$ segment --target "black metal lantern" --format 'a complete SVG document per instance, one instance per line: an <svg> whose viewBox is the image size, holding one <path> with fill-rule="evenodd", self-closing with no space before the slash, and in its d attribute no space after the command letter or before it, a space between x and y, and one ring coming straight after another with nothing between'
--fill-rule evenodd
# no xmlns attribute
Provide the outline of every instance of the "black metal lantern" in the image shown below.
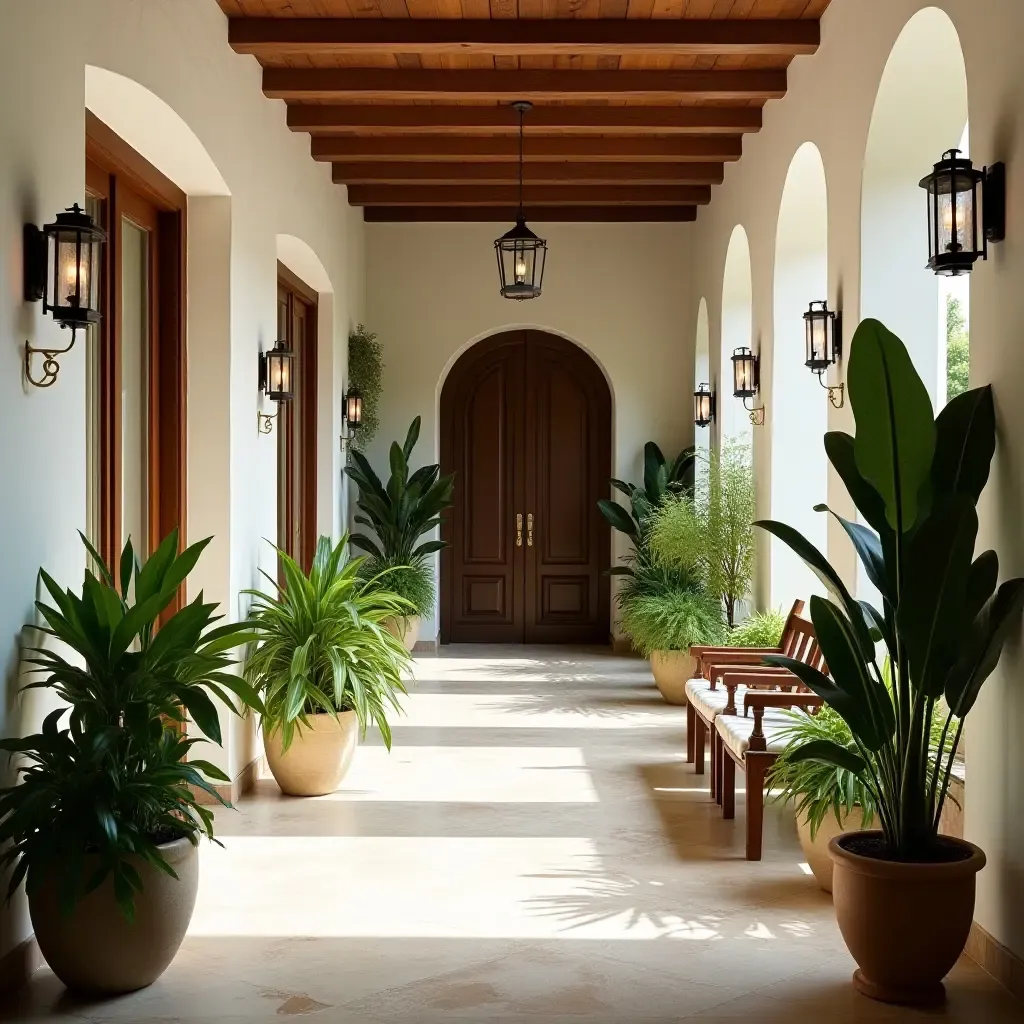
<svg viewBox="0 0 1024 1024"><path fill-rule="evenodd" d="M348 427L353 430L360 428L362 424L363 404L363 399L361 394L356 388L350 388L345 396L344 415L344 419Z"/></svg>
<svg viewBox="0 0 1024 1024"><path fill-rule="evenodd" d="M842 356L842 313L828 309L827 300L811 301L807 311L803 316L805 324L806 366L818 375L820 385L828 391L830 403L836 408L843 408L845 396L845 383L831 386L824 383L824 373Z"/></svg>
<svg viewBox="0 0 1024 1024"><path fill-rule="evenodd" d="M525 113L532 109L532 104L526 101L518 101L512 105L519 115L519 211L515 226L494 242L500 278L500 289L502 296L509 299L522 300L535 298L541 295L546 256L546 242L526 226L523 203L523 125Z"/></svg>
<svg viewBox="0 0 1024 1024"><path fill-rule="evenodd" d="M44 312L49 312L62 328L71 328L72 340L65 348L39 348L25 343L25 370L28 380L36 386L49 387L55 382L60 369L57 357L73 348L76 330L100 322L101 248L107 235L76 202L41 229L30 223L24 226L24 295L26 302L42 301ZM43 376L37 379L31 374L32 355L37 352L43 355Z"/></svg>
<svg viewBox="0 0 1024 1024"><path fill-rule="evenodd" d="M759 368L759 358L748 346L735 349L731 359L733 364L734 396L743 400L744 407L749 412L751 424L762 425L764 421L764 406L756 407L747 404L747 400L755 397L760 387Z"/></svg>
<svg viewBox="0 0 1024 1024"><path fill-rule="evenodd" d="M970 159L961 157L958 149L949 149L920 184L927 192L929 254L927 266L937 275L956 276L969 273L978 259L987 259L987 243L1002 241L1005 236L1005 164L998 163L980 170L975 169Z"/></svg>
<svg viewBox="0 0 1024 1024"><path fill-rule="evenodd" d="M714 419L715 411L715 395L708 383L700 383L694 393L694 420L695 426L703 428L709 426Z"/></svg>
<svg viewBox="0 0 1024 1024"><path fill-rule="evenodd" d="M283 402L291 401L294 396L293 385L293 374L294 354L283 340L279 340L269 352L260 354L259 369L259 388L270 400L279 405ZM258 425L261 433L271 433L273 421L280 413L269 415L258 411Z"/></svg>

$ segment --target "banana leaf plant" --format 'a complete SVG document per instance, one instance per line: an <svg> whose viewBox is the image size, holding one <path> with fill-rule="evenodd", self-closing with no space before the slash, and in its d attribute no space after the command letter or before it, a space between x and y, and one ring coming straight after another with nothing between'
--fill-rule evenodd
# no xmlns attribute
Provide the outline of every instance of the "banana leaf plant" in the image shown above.
<svg viewBox="0 0 1024 1024"><path fill-rule="evenodd" d="M645 522L652 510L660 505L669 494L681 494L691 486L695 454L694 447L685 449L669 462L655 442L649 440L644 447L644 477L642 487L613 477L610 481L611 485L630 499L630 510L610 499L600 499L597 504L602 514L614 529L627 535L636 543L642 536Z"/></svg>
<svg viewBox="0 0 1024 1024"><path fill-rule="evenodd" d="M830 675L779 655L765 660L790 669L845 720L854 738L855 750L824 740L808 742L790 755L791 760L818 760L850 771L870 788L889 858L921 863L936 859L939 822L962 729L982 686L997 666L1006 639L1018 626L1024 606L1024 580L1015 577L998 585L998 558L994 550L973 554L978 530L977 503L986 484L995 447L994 403L990 386L969 390L949 402L936 419L926 390L902 342L876 320L867 319L855 331L848 371L849 396L856 422L856 435L830 431L824 438L826 454L856 505L860 521L850 521L820 504L815 509L833 514L845 531L880 599L880 606L855 598L825 556L797 531L782 523L767 520L755 524L785 542L819 578L830 597L811 597L810 612ZM880 640L892 666L889 680L875 653ZM938 750L930 750L933 722L942 721Z"/></svg>
<svg viewBox="0 0 1024 1024"><path fill-rule="evenodd" d="M376 539L359 532L351 534L352 545L368 552L384 565L416 565L428 555L445 547L447 543L438 539L417 543L420 537L441 525L441 513L453 503L454 475L440 477L440 467L436 464L424 466L410 474L409 461L420 432L420 417L415 417L403 445L393 442L389 452L390 476L385 486L362 452L352 451L353 466L346 467L346 473L359 487L358 507L361 514L355 515L355 522L372 528Z"/></svg>

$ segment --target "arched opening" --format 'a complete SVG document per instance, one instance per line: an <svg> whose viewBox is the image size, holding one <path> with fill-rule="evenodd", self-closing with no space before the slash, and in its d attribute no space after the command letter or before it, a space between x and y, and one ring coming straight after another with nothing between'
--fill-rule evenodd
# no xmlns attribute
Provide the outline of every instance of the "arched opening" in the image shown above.
<svg viewBox="0 0 1024 1024"><path fill-rule="evenodd" d="M965 63L956 29L946 13L934 7L918 11L906 24L895 43L883 71L872 114L865 155L862 192L861 316L878 318L904 340L936 407L945 403L947 387L946 346L947 332L947 299L957 301L966 333L967 280L953 284L928 272L924 195L918 183L947 149L966 145L968 99Z"/></svg>
<svg viewBox="0 0 1024 1024"><path fill-rule="evenodd" d="M513 330L490 336L462 353L446 375L440 397L441 472L456 474L454 507L443 523L442 538L450 543L441 553L440 631L442 642L606 643L610 628L609 529L597 509L597 500L607 495L611 464L611 393L601 368L581 347L559 336L536 330Z"/></svg>
<svg viewBox="0 0 1024 1024"><path fill-rule="evenodd" d="M710 337L707 304L705 298L701 297L697 314L694 354L694 388L703 383L709 384L713 392L720 391L720 382L716 382L711 374L710 359ZM695 445L698 450L707 453L711 444L711 425L705 427L695 426Z"/></svg>
<svg viewBox="0 0 1024 1024"><path fill-rule="evenodd" d="M810 302L827 299L828 210L825 173L820 153L814 143L806 143L797 150L788 170L780 206L775 253L771 442L771 518L791 524L823 551L827 546L827 523L824 515L813 511L813 505L827 500L827 462L821 439L828 427L828 399L816 376L805 368L805 338L803 316ZM805 599L821 587L805 565L786 545L773 538L771 546L771 603L786 608L797 598Z"/></svg>
<svg viewBox="0 0 1024 1024"><path fill-rule="evenodd" d="M734 439L742 443L750 443L752 439L752 427L748 413L740 400L733 397L733 370L731 358L735 349L742 347L756 348L752 335L752 287L750 253L747 235L741 224L733 229L728 246L723 277L721 325L720 381L717 413L721 440Z"/></svg>

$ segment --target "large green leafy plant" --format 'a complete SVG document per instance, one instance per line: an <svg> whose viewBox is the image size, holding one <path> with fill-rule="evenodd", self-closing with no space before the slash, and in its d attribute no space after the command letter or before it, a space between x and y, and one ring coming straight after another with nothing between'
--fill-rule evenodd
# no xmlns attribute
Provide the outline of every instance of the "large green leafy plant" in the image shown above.
<svg viewBox="0 0 1024 1024"><path fill-rule="evenodd" d="M312 714L354 711L363 733L370 722L376 723L389 750L392 739L387 715L401 710L400 696L406 692L401 676L410 659L403 645L382 624L386 619L409 614L406 601L361 576L360 571L365 558L347 558L348 537L344 535L333 549L328 537L320 537L308 576L284 551L277 551L284 583L281 587L265 573L277 596L248 590L253 599L251 621L259 637L245 667L245 677L264 700L263 727L266 734L281 731L282 747L286 751Z"/></svg>
<svg viewBox="0 0 1024 1024"><path fill-rule="evenodd" d="M67 705L48 714L39 734L0 741L0 748L18 756L18 783L0 791L0 866L13 866L7 898L25 878L30 894L52 876L64 911L70 914L77 900L112 876L115 895L126 918L134 916L134 895L143 885L133 859L138 857L174 876L159 847L183 836L195 844L202 834L213 837L213 815L195 799L192 786L223 802L209 780L230 781L225 774L209 762L191 757L192 747L205 741L222 742L218 712L211 695L236 712L236 700L260 710L262 703L249 685L230 671L230 652L253 637L245 623L215 626L217 605L204 602L202 595L169 616L167 611L208 541L199 542L179 553L176 531L140 566L129 541L119 561L119 586L98 553L86 543L99 575L87 570L81 595L63 589L42 569L39 577L53 603L36 602L45 625L38 630L60 645L32 648L28 660L43 677L26 688L48 688ZM181 727L188 715L200 735L186 737Z"/></svg>
<svg viewBox="0 0 1024 1024"><path fill-rule="evenodd" d="M844 718L854 739L855 751L825 739L806 743L792 758L817 760L849 770L865 783L874 799L888 855L897 860L926 861L937 857L937 832L959 738L982 685L997 665L1006 639L1018 625L1024 605L1024 579L1012 579L998 585L998 557L992 550L973 556L978 529L976 506L986 482L995 446L994 408L990 386L970 390L952 400L935 419L928 395L902 342L876 320L863 320L854 337L848 371L849 396L856 422L856 436L834 431L825 435L826 454L847 488L863 523L836 515L880 597L881 607L855 599L825 556L792 527L771 520L756 524L789 545L810 566L831 596L810 598L810 614L832 678L781 655L766 660L789 668ZM943 699L949 711L936 750L932 751L932 728ZM876 658L875 640L881 640L891 664L891 683Z"/></svg>
<svg viewBox="0 0 1024 1024"><path fill-rule="evenodd" d="M655 651L683 651L694 645L711 645L723 643L725 631L719 602L698 590L677 589L657 594L641 595L624 604L620 622L622 629L630 638L635 649L647 658Z"/></svg>
<svg viewBox="0 0 1024 1024"><path fill-rule="evenodd" d="M355 431L352 440L352 449L363 449L375 436L379 427L379 403L382 392L383 364L383 350L376 334L368 330L360 323L349 335L348 348L348 365L350 386L359 392L362 398L362 420L359 430Z"/></svg>

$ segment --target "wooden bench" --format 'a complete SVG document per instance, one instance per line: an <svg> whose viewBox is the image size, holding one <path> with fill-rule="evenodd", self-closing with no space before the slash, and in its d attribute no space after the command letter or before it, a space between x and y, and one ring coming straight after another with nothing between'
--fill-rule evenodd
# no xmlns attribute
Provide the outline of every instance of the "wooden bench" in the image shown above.
<svg viewBox="0 0 1024 1024"><path fill-rule="evenodd" d="M697 774L704 774L704 757L708 734L714 734L714 720L728 705L728 695L724 688L718 686L719 675L728 668L746 667L761 677L753 685L771 687L779 682L786 683L792 679L787 671L763 666L762 659L767 654L783 654L798 658L801 647L805 645L805 631L798 626L805 602L796 600L787 618L779 646L772 648L748 648L697 646L691 648L691 654L695 658L697 675L687 683L687 761L694 764ZM713 761L712 791L717 790Z"/></svg>
<svg viewBox="0 0 1024 1024"><path fill-rule="evenodd" d="M762 856L765 776L787 744L786 729L793 723L783 709L800 709L813 714L824 702L792 677L793 689L787 692L750 688L745 671L729 671L722 677L732 704L740 686L748 686L742 697L743 716L734 709L725 711L715 719L714 754L718 784L718 799L726 819L735 818L735 773L737 766L745 773L746 859L759 861ZM813 659L808 662L823 672L827 670L815 643Z"/></svg>

